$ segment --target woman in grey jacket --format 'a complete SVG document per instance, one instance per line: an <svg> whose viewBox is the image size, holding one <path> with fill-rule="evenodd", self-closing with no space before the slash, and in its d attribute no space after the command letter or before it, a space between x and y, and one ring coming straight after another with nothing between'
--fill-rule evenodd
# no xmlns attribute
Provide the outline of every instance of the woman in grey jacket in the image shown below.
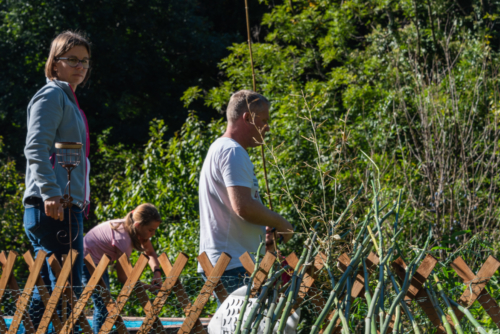
<svg viewBox="0 0 500 334"><path fill-rule="evenodd" d="M24 226L26 233L34 248L36 254L41 250L47 251L47 260L42 270L41 275L46 285L54 287L57 281L48 264L49 257L53 254L60 260L63 254L67 254L69 250L69 213L72 221L71 232L74 239L72 247L78 251L78 256L73 268L73 283L77 295L82 282L83 254L83 212L88 204L90 191L88 177L91 165L88 160L89 146L89 132L85 115L79 107L75 92L78 86L85 84L90 75L90 44L84 36L78 33L67 31L57 36L52 43L45 69L47 84L38 91L30 101L27 111L27 130L26 145L24 150L27 161L26 178L26 190L24 196ZM60 200L64 193L67 181L67 171L56 162L55 151L55 142L82 142L82 163L71 172L71 193L73 205L70 212L62 207ZM35 291L30 309L30 315L36 329L44 313L44 304L38 291Z"/></svg>

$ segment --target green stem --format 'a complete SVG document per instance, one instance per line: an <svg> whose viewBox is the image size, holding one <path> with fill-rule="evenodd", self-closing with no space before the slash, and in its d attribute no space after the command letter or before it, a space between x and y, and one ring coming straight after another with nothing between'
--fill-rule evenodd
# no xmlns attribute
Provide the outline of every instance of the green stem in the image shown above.
<svg viewBox="0 0 500 334"><path fill-rule="evenodd" d="M252 287L255 276L259 270L260 262L260 254L261 250L265 243L266 242L261 242L259 246L257 251L254 271L250 277L250 281L247 287L247 290L244 302L240 311L236 326L235 334L240 334L241 330L242 322L251 292Z"/></svg>
<svg viewBox="0 0 500 334"><path fill-rule="evenodd" d="M441 283L438 278L436 274L432 274L436 282L437 287L441 297L445 303L446 304L448 313L452 319L454 324L455 330L456 330L458 334L464 334L463 330L457 317L451 305L448 300Z"/></svg>
<svg viewBox="0 0 500 334"><path fill-rule="evenodd" d="M455 307L465 314L465 315L468 319L475 327L478 332L482 334L488 334L485 330L479 323L471 313L468 308L466 308L456 302L450 298L447 298L451 305Z"/></svg>

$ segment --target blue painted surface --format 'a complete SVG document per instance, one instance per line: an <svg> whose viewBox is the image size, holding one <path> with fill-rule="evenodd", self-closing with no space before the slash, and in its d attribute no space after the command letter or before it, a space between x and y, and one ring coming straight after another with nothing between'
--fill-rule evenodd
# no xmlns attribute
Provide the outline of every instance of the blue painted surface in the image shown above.
<svg viewBox="0 0 500 334"><path fill-rule="evenodd" d="M141 325L143 321L130 321L124 320L125 324L127 328L139 328ZM162 325L165 326L178 326L182 325L182 321L162 321ZM9 328L12 322L12 318L8 318L4 319L7 326ZM20 334L25 332L24 329L23 325L21 324L17 333ZM48 333L53 332L53 328L51 323L49 326ZM92 326L92 320L88 319L90 326Z"/></svg>

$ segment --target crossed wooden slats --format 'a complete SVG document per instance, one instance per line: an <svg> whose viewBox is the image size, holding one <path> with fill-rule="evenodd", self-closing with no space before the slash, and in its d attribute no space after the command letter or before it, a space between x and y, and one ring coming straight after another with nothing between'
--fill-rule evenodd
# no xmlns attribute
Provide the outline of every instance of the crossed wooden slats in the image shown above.
<svg viewBox="0 0 500 334"><path fill-rule="evenodd" d="M18 330L21 323L21 319L28 316L25 315L26 309L29 305L29 301L33 292L41 269L44 263L47 254L44 250L40 250L37 255L37 257L33 266L33 271L31 272L25 285L23 293L21 293L16 304L16 309L11 325L9 329L8 334L16 334Z"/></svg>
<svg viewBox="0 0 500 334"><path fill-rule="evenodd" d="M67 261L69 257L66 255L63 256L63 268L54 254L49 259L49 265L58 282L59 282L59 278L64 268L67 264L65 262L71 262L67 265L71 266L74 266L75 261ZM63 295L63 310L68 310L67 309L67 305L72 299L74 304L78 300L69 284L68 277L64 286ZM83 314L79 315L78 320L82 330L86 334L94 334L87 319ZM63 321L64 323L68 320L68 315L66 311L63 311ZM72 250L75 252L77 250Z"/></svg>
<svg viewBox="0 0 500 334"><path fill-rule="evenodd" d="M256 274L254 278L251 293L251 297L255 297L255 296L264 282L267 277L269 271L276 259L276 256L269 252L267 252L263 258L259 266L259 270ZM255 266L254 262L248 252L245 252L239 259L245 269L251 274L254 272Z"/></svg>
<svg viewBox="0 0 500 334"><path fill-rule="evenodd" d="M131 274L128 278L115 302L111 300L107 303L108 315L106 319L99 332L99 334L103 334L107 333L111 331L117 319L124 307L128 299L132 293L136 284L145 268L148 262L148 258L142 253Z"/></svg>
<svg viewBox="0 0 500 334"><path fill-rule="evenodd" d="M8 284L12 291L17 291L21 294L21 291L13 275L13 267L15 262L18 255L16 251L10 251L8 257L6 257L4 252L0 253L0 262L3 268L2 278L0 281L0 302L2 298ZM35 331L27 310L26 310L21 318L27 333L34 333ZM0 329L7 333L8 330L2 317L0 317ZM16 308L18 308L20 303L19 298L16 303Z"/></svg>
<svg viewBox="0 0 500 334"><path fill-rule="evenodd" d="M188 256L183 253L179 253L173 268L170 272L170 276L166 278L158 294L153 303L147 316L139 329L138 334L146 334L150 332L163 306L171 292L173 287L177 281L188 260Z"/></svg>
<svg viewBox="0 0 500 334"><path fill-rule="evenodd" d="M211 272L212 272L214 268L205 252L201 253L197 258L204 272L206 277L211 276ZM222 304L229 295L226 290L223 284L219 284L215 287L214 292L217 297L221 304Z"/></svg>
<svg viewBox="0 0 500 334"><path fill-rule="evenodd" d="M102 280L102 276L98 283L100 291L99 291L102 296L103 303L107 306L109 303L114 304L111 294L103 279ZM129 334L123 319L119 314L116 319L116 327L119 334ZM89 254L84 258L84 262L91 276L96 269L96 267L90 254ZM111 307L107 309L109 313Z"/></svg>
<svg viewBox="0 0 500 334"><path fill-rule="evenodd" d="M0 303L4 295L12 273L17 254L14 250L9 253L9 258L7 259L3 250L0 254L0 261L2 268L2 275L0 279ZM0 333L4 334L8 330L5 322L3 318L0 313Z"/></svg>
<svg viewBox="0 0 500 334"><path fill-rule="evenodd" d="M45 283L39 273L36 284L43 302L46 308L49 304L50 294L46 287ZM30 273L35 271L34 264L34 260L30 252L28 250L23 256L29 268ZM54 312L51 320L54 327L57 332L60 332L63 328L62 323L58 315Z"/></svg>
<svg viewBox="0 0 500 334"><path fill-rule="evenodd" d="M219 282L230 261L231 261L231 256L223 252L219 258L214 268L208 276L207 274L207 279L195 302L191 308L186 316L186 318L178 332L178 334L189 334L195 325L197 320L200 316L203 309ZM148 332L143 332L140 334L145 334ZM171 270L174 272L175 266L174 264L174 269Z"/></svg>
<svg viewBox="0 0 500 334"><path fill-rule="evenodd" d="M173 288L173 290L186 315L188 314L192 306L189 297L185 291L180 281L181 280L177 280ZM166 277L169 277L173 267L165 253L163 253L158 259ZM199 319L197 319L192 331L195 333L206 334L206 331L201 323ZM210 262L210 266L211 268L210 273L213 268ZM225 289L222 287L224 290L225 293Z"/></svg>
<svg viewBox="0 0 500 334"><path fill-rule="evenodd" d="M426 289L421 289L424 283L431 273L438 261L431 255L427 255L422 262L411 280L407 295L405 297L405 301L415 300L425 313L436 329L439 334L446 332L436 311L432 304L430 297ZM407 266L401 258L399 258L391 264L400 279L403 280L405 276L405 271Z"/></svg>
<svg viewBox="0 0 500 334"><path fill-rule="evenodd" d="M324 266L326 259L326 255L321 253L316 256L313 266L312 270L308 273L306 272L302 281L299 291L298 295L297 300L293 308L293 312L299 306L308 295L311 297L311 301L318 310L320 310L324 307L326 303L322 296L318 293L314 293L314 282L316 278L316 273L320 271ZM295 270L300 270L300 268L295 268L300 260L294 252L289 255L286 258L287 263Z"/></svg>
<svg viewBox="0 0 500 334"><path fill-rule="evenodd" d="M458 302L465 307L469 307L477 300L488 314L496 325L500 328L500 308L496 302L491 296L485 288L490 279L500 266L500 262L492 256L490 255L479 271L477 275L473 273L460 256L454 260L451 266L455 271L463 280L467 287ZM465 315L455 308L455 312L459 320Z"/></svg>
<svg viewBox="0 0 500 334"><path fill-rule="evenodd" d="M354 282L351 289L351 296L353 300L356 298L361 296L364 292L365 286L364 276L362 273L358 273ZM378 256L373 253L370 253L366 260L367 269L370 275L372 273L374 268L379 262ZM351 261L348 255L345 253L338 258L338 266L341 271L345 272ZM324 331L333 317L336 310L332 310L328 316L327 320L323 326L321 333ZM333 333L339 333L341 330L341 325L340 327L341 320L337 319ZM339 299L343 299L342 295Z"/></svg>
<svg viewBox="0 0 500 334"><path fill-rule="evenodd" d="M148 296L146 292L143 288L136 289L136 294L146 314L146 316L149 316L150 310L152 306ZM117 265L117 270L122 270L127 278L132 274L133 268L126 255L127 254L123 254L118 260ZM164 329L161 323L161 321L158 317L154 317L155 333L164 333Z"/></svg>
<svg viewBox="0 0 500 334"><path fill-rule="evenodd" d="M69 274L77 254L73 249L68 260L64 262L62 270L54 255L48 260L57 279L56 287L50 298L39 273L45 260L46 253L40 251L35 261L29 252L24 254L24 258L30 270L30 274L24 290L16 302L16 310L11 327L8 331L4 321L0 315L0 334L15 334L23 321L28 333L35 333L27 311L33 288L37 285L46 308L37 333L42 334L51 322L58 333L69 334L78 321L84 332L91 334L91 329L83 314L83 310L96 285L103 287L103 296L110 314L99 334L109 333L117 322L120 334L128 333L119 314L130 296L147 263L147 257L141 256L134 269L125 256L118 261L128 277L127 282L115 303L101 278L110 260L104 257L96 268L90 258L85 261L92 276L80 299L73 297L76 302L72 316L66 319L64 326L55 311L57 303L63 294L72 293L68 283ZM221 301L227 297L227 293L222 284L218 283L230 260L229 255L223 254L214 268L204 253L198 259L208 278L195 303L191 305L188 296L178 278L187 262L187 257L181 253L173 267L164 253L159 259L164 272L167 277L157 298L151 303L145 291L137 293L146 313L146 318L139 332L143 334L149 333L154 324L158 334L164 331L158 316L170 293L174 291L186 314L186 319L178 332L185 334L192 332L207 333L198 319L211 293L215 292ZM500 265L499 261L490 256L475 276L460 256L451 265L467 286L459 301L463 305L467 307L477 300L500 329L500 307L484 288ZM440 333L444 333L444 329L423 285L438 261L429 254L420 265L412 280L405 301L416 300ZM308 295L316 306L325 305L322 296L312 294L315 278L314 272L322 269L325 258L321 253L315 260L314 268L305 275L299 290L298 301L302 301ZM19 289L12 272L18 254L12 251L7 258L4 252L0 252L0 263L2 267L2 275L0 279L0 301L3 297L7 286L14 290ZM254 294L262 286L272 265L276 259L272 254L266 253L255 279ZM362 296L364 289L364 276L358 273L351 289L352 298ZM400 257L392 265L399 278L404 279L406 265ZM254 270L254 264L248 253L239 258L250 273ZM340 269L344 270L351 261L346 253L338 259ZM298 257L293 253L287 257L287 262L297 270ZM367 263L370 268L379 262L375 254L370 254ZM464 316L460 311L455 310L460 320Z"/></svg>
<svg viewBox="0 0 500 334"><path fill-rule="evenodd" d="M92 275L85 288L80 298L73 307L71 315L68 318L62 331L58 332L61 334L67 334L71 333L80 315L82 314L85 307L95 288L102 277L109 264L110 260L106 255L103 255L96 269Z"/></svg>

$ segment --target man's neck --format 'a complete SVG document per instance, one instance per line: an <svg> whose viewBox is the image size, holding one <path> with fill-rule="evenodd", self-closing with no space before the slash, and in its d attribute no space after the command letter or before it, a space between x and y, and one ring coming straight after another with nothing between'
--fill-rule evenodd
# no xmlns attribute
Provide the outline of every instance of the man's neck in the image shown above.
<svg viewBox="0 0 500 334"><path fill-rule="evenodd" d="M246 150L247 150L249 146L244 135L244 131L239 130L237 126L228 125L228 126L225 133L224 133L222 137L226 138L230 138L234 140L239 144Z"/></svg>

